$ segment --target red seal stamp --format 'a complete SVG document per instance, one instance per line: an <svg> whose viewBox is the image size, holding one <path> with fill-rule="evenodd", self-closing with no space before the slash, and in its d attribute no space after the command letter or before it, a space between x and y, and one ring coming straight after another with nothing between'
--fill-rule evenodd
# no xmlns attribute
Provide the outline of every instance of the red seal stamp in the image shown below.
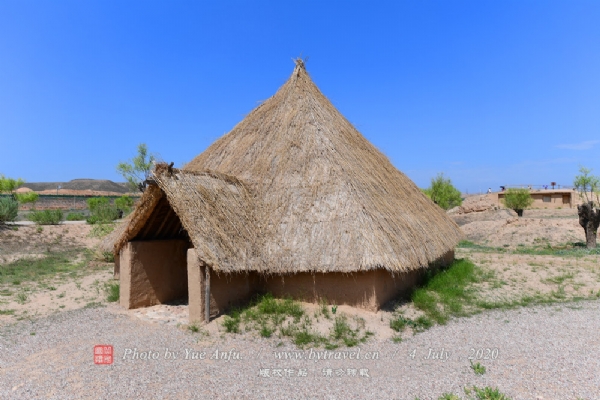
<svg viewBox="0 0 600 400"><path fill-rule="evenodd" d="M113 345L94 345L94 363L100 365L109 365L113 363Z"/></svg>

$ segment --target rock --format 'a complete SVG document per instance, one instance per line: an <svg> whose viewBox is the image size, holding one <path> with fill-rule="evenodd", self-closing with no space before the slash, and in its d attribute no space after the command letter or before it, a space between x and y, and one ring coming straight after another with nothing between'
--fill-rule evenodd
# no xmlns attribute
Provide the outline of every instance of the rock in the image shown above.
<svg viewBox="0 0 600 400"><path fill-rule="evenodd" d="M448 211L449 214L467 214L477 212L481 212L495 210L500 209L493 198L487 195L476 195L465 198L462 205L454 208Z"/></svg>

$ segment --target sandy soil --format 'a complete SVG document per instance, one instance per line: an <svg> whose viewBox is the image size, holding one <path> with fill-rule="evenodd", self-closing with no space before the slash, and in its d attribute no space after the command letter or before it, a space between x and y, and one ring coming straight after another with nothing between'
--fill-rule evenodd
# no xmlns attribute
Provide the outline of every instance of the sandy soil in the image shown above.
<svg viewBox="0 0 600 400"><path fill-rule="evenodd" d="M513 248L519 245L532 245L545 244L556 245L577 242L585 242L584 232L578 222L577 209L535 210L525 210L523 217L519 218L512 210L501 209L460 215L453 215L454 220L458 223L465 234L467 240L496 247L508 247Z"/></svg>
<svg viewBox="0 0 600 400"><path fill-rule="evenodd" d="M9 263L13 261L21 258L42 256L51 251L61 251L76 248L86 248L93 249L96 244L99 243L99 239L89 237L91 226L87 224L84 223L80 224L56 225L48 225L40 227L33 225L0 225L0 265Z"/></svg>
<svg viewBox="0 0 600 400"><path fill-rule="evenodd" d="M9 322L21 319L48 315L57 312L101 304L106 302L105 284L112 281L112 264L93 260L92 252L100 239L88 237L92 226L85 224L43 226L41 229L34 225L20 226L0 226L0 268L15 261L25 259L40 259L48 255L69 251L73 252L74 256L72 263L83 263L83 267L68 273L61 273L50 278L31 281L7 282L0 286L0 322Z"/></svg>

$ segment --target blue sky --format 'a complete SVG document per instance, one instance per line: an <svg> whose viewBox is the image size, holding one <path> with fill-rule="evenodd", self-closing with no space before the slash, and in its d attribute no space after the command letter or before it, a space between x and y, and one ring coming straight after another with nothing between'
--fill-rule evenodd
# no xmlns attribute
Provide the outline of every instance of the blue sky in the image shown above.
<svg viewBox="0 0 600 400"><path fill-rule="evenodd" d="M287 80L294 66L291 58L308 56L307 69L321 90L358 130L389 157L395 166L424 188L441 171L462 191L474 192L505 184L571 184L580 164L600 171L600 1L279 1L54 1L0 0L0 174L30 181L65 181L76 178L123 180L114 169L117 163L133 157L137 143L145 142L151 151L177 166L192 159L229 130L263 100L271 96Z"/></svg>

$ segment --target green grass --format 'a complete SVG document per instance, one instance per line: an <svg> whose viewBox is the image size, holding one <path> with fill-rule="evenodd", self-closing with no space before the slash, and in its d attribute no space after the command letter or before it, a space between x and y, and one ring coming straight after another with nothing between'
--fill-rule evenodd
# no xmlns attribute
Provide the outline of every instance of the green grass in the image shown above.
<svg viewBox="0 0 600 400"><path fill-rule="evenodd" d="M469 305L473 303L476 298L476 294L471 285L493 277L489 274L486 274L481 268L474 265L471 261L464 259L456 259L449 267L426 279L424 285L414 291L411 298L415 307L425 313L426 317L440 324L445 324L450 316L465 316L470 314L468 310L465 310L465 305Z"/></svg>
<svg viewBox="0 0 600 400"><path fill-rule="evenodd" d="M9 309L5 310L0 310L0 315L14 315L15 311L14 309Z"/></svg>
<svg viewBox="0 0 600 400"><path fill-rule="evenodd" d="M97 223L99 224L94 224L88 235L89 237L96 238L101 238L107 235L112 232L115 228L115 224L111 223Z"/></svg>
<svg viewBox="0 0 600 400"><path fill-rule="evenodd" d="M503 247L494 247L476 244L472 242L467 240L463 240L458 243L457 248L461 248L474 250L480 252L499 252L503 253L507 251L507 249Z"/></svg>
<svg viewBox="0 0 600 400"><path fill-rule="evenodd" d="M226 330L227 333L240 333L241 316L239 312L240 311L238 311L224 317L223 325Z"/></svg>
<svg viewBox="0 0 600 400"><path fill-rule="evenodd" d="M528 246L521 244L512 250L502 247L494 247L476 244L470 241L460 241L456 248L469 249L478 252L488 253L495 252L510 254L539 255L564 256L569 257L580 257L590 255L600 255L600 247L593 249L587 249L585 243L581 242L572 242L553 246L546 242L539 240L535 240L533 246Z"/></svg>
<svg viewBox="0 0 600 400"><path fill-rule="evenodd" d="M103 252L102 253L102 259L106 262L107 262L111 263L115 261L114 253L111 251L105 251Z"/></svg>
<svg viewBox="0 0 600 400"><path fill-rule="evenodd" d="M414 306L423 313L421 324L418 320L413 321L400 315L390 321L390 327L399 333L409 326L414 331L427 329L432 322L444 324L452 317L470 316L484 310L497 309L511 309L542 304L550 304L568 301L577 301L585 299L596 299L600 296L591 291L589 295L572 296L565 292L564 282L574 277L573 273L567 273L547 279L547 282L557 284L556 289L546 294L537 293L533 295L525 295L519 298L505 299L494 301L486 300L476 288L475 284L487 282L492 288L502 286L502 282L497 280L493 273L485 271L468 260L464 259L457 259L448 268L428 277L423 284L412 293L411 299Z"/></svg>
<svg viewBox="0 0 600 400"><path fill-rule="evenodd" d="M482 375L486 373L486 367L478 362L474 364L471 360L471 368L477 376L478 375Z"/></svg>
<svg viewBox="0 0 600 400"><path fill-rule="evenodd" d="M460 398L456 395L449 393L444 393L443 395L438 398L438 400L460 400Z"/></svg>
<svg viewBox="0 0 600 400"><path fill-rule="evenodd" d="M270 294L256 296L246 307L233 309L225 316L222 324L227 333L239 333L243 331L256 331L261 337L268 338L275 336L288 338L295 344L300 347L308 345L322 346L331 349L344 345L350 347L363 343L373 334L365 330L364 320L356 318L351 320L345 315L336 315L330 332L328 336L317 333L312 328L312 319L306 313L299 303L291 299L276 299ZM321 314L327 318L331 318L327 304L323 302L320 308Z"/></svg>
<svg viewBox="0 0 600 400"><path fill-rule="evenodd" d="M397 332L402 332L408 327L412 328L414 332L420 332L430 328L434 324L431 320L425 316L420 316L415 320L399 315L394 319L390 320L390 327Z"/></svg>
<svg viewBox="0 0 600 400"><path fill-rule="evenodd" d="M331 317L328 304L325 298L320 301L320 309L321 313L324 317L328 319Z"/></svg>
<svg viewBox="0 0 600 400"><path fill-rule="evenodd" d="M471 388L465 388L464 390L466 395L469 396L469 399L478 400L511 400L507 395L501 393L498 388L484 387L486 388L479 388L474 386ZM476 397L472 397L473 394Z"/></svg>
<svg viewBox="0 0 600 400"><path fill-rule="evenodd" d="M119 301L120 297L120 284L118 283L110 283L106 284L105 288L107 295L107 301L110 302L115 302Z"/></svg>
<svg viewBox="0 0 600 400"><path fill-rule="evenodd" d="M366 341L368 337L373 334L367 330L363 336L361 333L363 327L364 330L364 325L353 329L348 322L348 319L344 314L336 317L332 330L331 336L334 343L328 343L329 347L334 346L336 342L338 343L343 342L348 347L352 347L357 345Z"/></svg>
<svg viewBox="0 0 600 400"><path fill-rule="evenodd" d="M46 257L33 259L21 259L3 266L0 270L0 284L4 284L16 282L22 283L29 282L37 282L47 278L51 278L62 273L71 273L79 271L89 258L89 253L83 249L76 249L67 251L46 253ZM73 263L73 259L83 258L83 261Z"/></svg>
<svg viewBox="0 0 600 400"><path fill-rule="evenodd" d="M19 292L16 297L17 297L17 301L19 304L23 304L27 301L28 297L26 293L24 292Z"/></svg>
<svg viewBox="0 0 600 400"><path fill-rule="evenodd" d="M543 281L557 284L561 285L560 284L564 283L565 280L571 279L575 276L574 275L573 273L565 273L565 274L552 277L545 280Z"/></svg>

